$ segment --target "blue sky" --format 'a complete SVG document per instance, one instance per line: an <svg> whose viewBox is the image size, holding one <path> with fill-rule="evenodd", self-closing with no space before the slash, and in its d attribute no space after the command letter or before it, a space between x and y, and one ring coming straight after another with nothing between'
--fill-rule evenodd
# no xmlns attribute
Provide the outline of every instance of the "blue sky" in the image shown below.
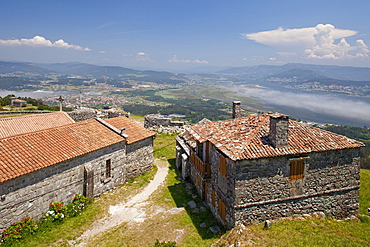
<svg viewBox="0 0 370 247"><path fill-rule="evenodd" d="M263 64L283 64L291 62L344 65L370 67L370 13L370 0L322 0L318 1L288 0L273 1L261 0L257 1L235 0L221 1L197 0L158 0L82 1L74 0L52 1L30 0L24 1L14 0L2 1L0 11L0 60L50 63L75 61L101 65L117 65L132 68L156 69L174 71L206 66L247 66Z"/></svg>

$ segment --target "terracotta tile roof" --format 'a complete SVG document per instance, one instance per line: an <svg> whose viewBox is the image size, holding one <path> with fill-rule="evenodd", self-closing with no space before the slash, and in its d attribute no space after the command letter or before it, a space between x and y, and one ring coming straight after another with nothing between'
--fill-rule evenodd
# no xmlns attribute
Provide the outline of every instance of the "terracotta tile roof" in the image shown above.
<svg viewBox="0 0 370 247"><path fill-rule="evenodd" d="M122 117L118 117L104 120L113 126L120 130L125 127L125 131L124 133L128 135L127 142L127 144L131 144L133 143L144 139L155 135L157 133L146 129L145 128L134 121L124 116L120 116Z"/></svg>
<svg viewBox="0 0 370 247"><path fill-rule="evenodd" d="M4 118L0 119L0 138L2 138L31 132L50 128L64 125L74 123L73 119L69 117L67 113L61 112L57 112L53 113L39 114L35 114L24 116Z"/></svg>
<svg viewBox="0 0 370 247"><path fill-rule="evenodd" d="M206 122L198 124L187 129L180 137L184 139L192 148L195 148L196 141L203 142L208 140L223 153L232 160L255 159L259 158L301 154L313 152L317 152L349 148L355 148L363 146L364 144L355 140L317 128L304 125L295 121L289 120L288 134L289 138L288 146L274 148L271 143L268 137L269 133L270 116L267 114L263 114L216 122Z"/></svg>
<svg viewBox="0 0 370 247"><path fill-rule="evenodd" d="M0 139L0 183L37 170L74 158L117 143L125 141L125 138L101 123L95 119L71 124L19 135L4 138Z"/></svg>

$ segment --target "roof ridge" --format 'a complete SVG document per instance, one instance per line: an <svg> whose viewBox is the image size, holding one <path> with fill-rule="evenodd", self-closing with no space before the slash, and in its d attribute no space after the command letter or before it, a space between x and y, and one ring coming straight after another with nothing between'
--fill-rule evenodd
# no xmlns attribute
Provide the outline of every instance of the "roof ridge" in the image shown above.
<svg viewBox="0 0 370 247"><path fill-rule="evenodd" d="M266 114L261 114L262 116L264 115L264 117L263 121L260 122L257 126L252 132L247 139L245 143L246 145L250 143L251 139L255 137L255 135L260 129L269 119L268 115Z"/></svg>
<svg viewBox="0 0 370 247"><path fill-rule="evenodd" d="M124 128L120 130L107 122L104 120L100 118L96 117L95 119L100 123L106 127L110 129L121 136L125 138L126 138L130 137L128 135L124 133Z"/></svg>

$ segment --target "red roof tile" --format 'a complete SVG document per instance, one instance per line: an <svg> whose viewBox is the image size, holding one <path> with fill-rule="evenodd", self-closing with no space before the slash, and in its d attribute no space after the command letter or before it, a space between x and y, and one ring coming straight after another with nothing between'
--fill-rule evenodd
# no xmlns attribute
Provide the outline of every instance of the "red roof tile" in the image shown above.
<svg viewBox="0 0 370 247"><path fill-rule="evenodd" d="M125 138L95 119L47 129L20 135L13 136L0 139L0 183L31 172L71 159L126 140Z"/></svg>
<svg viewBox="0 0 370 247"><path fill-rule="evenodd" d="M133 143L144 139L155 135L156 133L152 131L145 129L145 128L134 121L124 116L113 118L104 120L116 128L120 130L125 127L125 131L124 133L128 135L127 141L128 145Z"/></svg>
<svg viewBox="0 0 370 247"><path fill-rule="evenodd" d="M288 146L274 148L268 138L269 132L270 116L266 114L245 117L215 122L203 122L189 128L184 133L180 135L191 147L195 148L196 141L203 142L208 140L213 144L222 152L232 160L255 159L259 158L301 154L305 153L325 151L349 148L355 148L363 146L364 144L355 140L317 128L304 125L295 121L289 120L288 136L289 136Z"/></svg>
<svg viewBox="0 0 370 247"><path fill-rule="evenodd" d="M74 123L73 119L69 117L67 113L61 112L52 112L54 113L39 114L35 114L24 116L4 118L0 119L0 138L2 138L31 132L46 129L64 125Z"/></svg>

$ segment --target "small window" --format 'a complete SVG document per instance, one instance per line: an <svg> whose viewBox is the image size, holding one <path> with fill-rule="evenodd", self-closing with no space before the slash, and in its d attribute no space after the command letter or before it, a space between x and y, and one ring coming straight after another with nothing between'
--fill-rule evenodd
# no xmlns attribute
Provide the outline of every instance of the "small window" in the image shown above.
<svg viewBox="0 0 370 247"><path fill-rule="evenodd" d="M109 160L106 160L106 178L110 178L111 176L111 159L107 159Z"/></svg>
<svg viewBox="0 0 370 247"><path fill-rule="evenodd" d="M304 161L301 159L293 159L295 160L290 160L290 181L297 180L303 179L304 175Z"/></svg>
<svg viewBox="0 0 370 247"><path fill-rule="evenodd" d="M220 174L224 176L225 178L227 173L226 158L224 156L220 155L219 158L219 170Z"/></svg>
<svg viewBox="0 0 370 247"><path fill-rule="evenodd" d="M226 209L225 205L221 199L219 199L218 202L218 213L222 220L225 222L226 218Z"/></svg>

